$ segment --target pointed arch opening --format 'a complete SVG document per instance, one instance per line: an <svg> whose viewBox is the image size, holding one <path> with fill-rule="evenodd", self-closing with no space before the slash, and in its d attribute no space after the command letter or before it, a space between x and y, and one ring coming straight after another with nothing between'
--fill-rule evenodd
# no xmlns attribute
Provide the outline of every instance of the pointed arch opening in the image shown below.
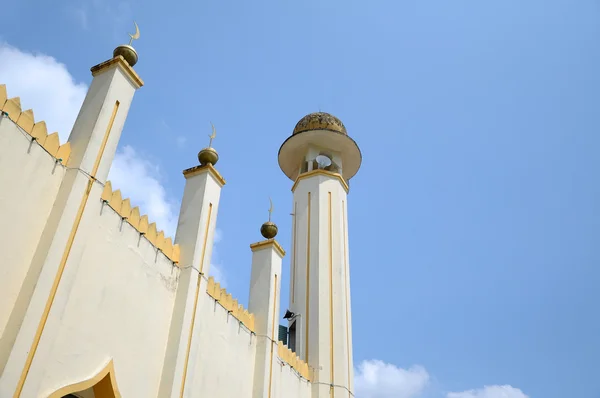
<svg viewBox="0 0 600 398"><path fill-rule="evenodd" d="M111 360L100 372L90 379L63 387L50 395L49 398L121 398L121 395L118 389L115 376L113 361Z"/></svg>

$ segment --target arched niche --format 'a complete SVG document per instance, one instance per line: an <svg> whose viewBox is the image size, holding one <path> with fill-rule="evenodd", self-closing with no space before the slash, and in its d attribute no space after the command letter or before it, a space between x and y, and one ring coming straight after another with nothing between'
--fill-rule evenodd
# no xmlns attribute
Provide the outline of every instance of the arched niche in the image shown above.
<svg viewBox="0 0 600 398"><path fill-rule="evenodd" d="M50 395L49 398L69 398L76 397L79 395L83 397L104 398L122 398L116 383L113 361L111 360L106 367L93 377L87 380L63 387Z"/></svg>

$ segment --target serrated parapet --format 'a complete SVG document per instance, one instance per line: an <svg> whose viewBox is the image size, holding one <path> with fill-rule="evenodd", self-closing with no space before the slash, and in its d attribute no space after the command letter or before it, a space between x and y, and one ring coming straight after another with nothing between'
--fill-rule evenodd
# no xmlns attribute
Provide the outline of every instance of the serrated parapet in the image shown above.
<svg viewBox="0 0 600 398"><path fill-rule="evenodd" d="M71 148L68 142L61 146L57 132L48 135L45 121L35 122L34 113L32 109L22 111L19 97L8 98L7 94L6 85L0 83L0 111L16 124L19 128L30 136L52 156L65 166L70 156Z"/></svg>

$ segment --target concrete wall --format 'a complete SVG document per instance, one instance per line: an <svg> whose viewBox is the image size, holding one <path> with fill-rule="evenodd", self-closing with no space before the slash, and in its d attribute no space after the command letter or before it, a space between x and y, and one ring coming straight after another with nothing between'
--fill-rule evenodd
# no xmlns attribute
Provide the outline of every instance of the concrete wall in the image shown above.
<svg viewBox="0 0 600 398"><path fill-rule="evenodd" d="M16 334L39 270L28 277L30 288L21 291L26 278L35 252L61 183L67 169L51 155L36 141L14 122L6 117L0 117L0 210L0 275L0 342L0 374L7 357L11 342Z"/></svg>
<svg viewBox="0 0 600 398"><path fill-rule="evenodd" d="M190 362L187 381L191 388L186 388L186 396L193 397L227 397L252 398L252 393L256 344L256 337L217 301L203 291L199 298L199 322L197 326L199 338L199 343L193 344L190 354Z"/></svg>
<svg viewBox="0 0 600 398"><path fill-rule="evenodd" d="M274 360L273 377L273 397L282 398L311 398L311 383L303 377L287 363L283 362L279 357Z"/></svg>
<svg viewBox="0 0 600 398"><path fill-rule="evenodd" d="M157 395L179 270L172 262L109 206L99 199L99 189L91 191L97 195L90 198L80 228L80 233L88 237L84 240L75 241L71 259L67 264L57 295L23 391L23 396L46 396L62 387L91 378L112 358L118 387L124 397L152 397Z"/></svg>

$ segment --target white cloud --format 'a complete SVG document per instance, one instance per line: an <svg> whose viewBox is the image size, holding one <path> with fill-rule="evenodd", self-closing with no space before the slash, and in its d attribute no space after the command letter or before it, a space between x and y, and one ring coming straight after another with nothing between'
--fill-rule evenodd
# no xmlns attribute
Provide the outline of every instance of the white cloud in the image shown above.
<svg viewBox="0 0 600 398"><path fill-rule="evenodd" d="M486 386L482 389L472 390L460 392L454 392L448 393L446 398L530 398L520 390L509 385L495 385L493 386Z"/></svg>
<svg viewBox="0 0 600 398"><path fill-rule="evenodd" d="M50 132L57 130L62 142L66 142L85 96L87 92L87 85L74 80L65 65L50 56L25 52L6 44L0 43L0 84L6 84L9 97L19 96L23 109L33 108L36 121L45 120ZM160 170L156 165L146 159L129 145L118 150L108 177L112 180L114 189L121 189L123 196L130 198L133 206L139 206L141 214L148 214L150 220L156 222L159 229L163 229L167 236L173 237L176 228L178 204L168 194L158 177Z"/></svg>
<svg viewBox="0 0 600 398"><path fill-rule="evenodd" d="M66 66L52 57L42 54L27 53L4 43L0 43L0 84L6 84L9 97L20 97L23 110L33 109L36 121L45 120L50 134L56 130L59 134L61 142L65 143L87 92L87 87L84 83L76 82L67 70Z"/></svg>
<svg viewBox="0 0 600 398"><path fill-rule="evenodd" d="M128 145L118 150L112 165L108 178L111 182L114 189L120 189L124 198L129 196L132 206L139 206L141 214L148 214L150 221L156 222L157 228L163 230L166 236L173 237L176 229L177 221L177 216L176 212L179 206L172 198L168 197L167 192L158 178L160 171L159 167L142 156L132 147Z"/></svg>
<svg viewBox="0 0 600 398"><path fill-rule="evenodd" d="M413 366L408 369L404 369L388 363L378 360L368 360L361 363L355 373L355 390L357 398L419 398L429 382L429 375L425 368L418 366Z"/></svg>

